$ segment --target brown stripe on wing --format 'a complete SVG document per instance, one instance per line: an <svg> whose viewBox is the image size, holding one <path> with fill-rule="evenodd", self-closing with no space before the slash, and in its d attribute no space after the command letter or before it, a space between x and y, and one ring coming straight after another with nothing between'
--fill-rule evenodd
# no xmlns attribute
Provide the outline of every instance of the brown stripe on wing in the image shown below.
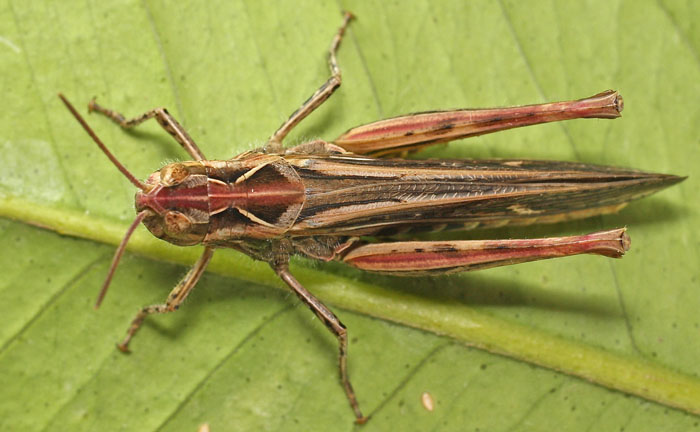
<svg viewBox="0 0 700 432"><path fill-rule="evenodd" d="M329 234L372 235L388 228L441 224L497 225L530 223L534 221L551 222L569 218L575 218L616 211L626 203L681 181L680 177L640 172L624 169L575 163L539 161L505 160L475 161L466 160L442 161L385 160L345 155L341 156L291 158L290 162L299 174L306 188L306 200L297 220L290 232L295 235Z"/></svg>

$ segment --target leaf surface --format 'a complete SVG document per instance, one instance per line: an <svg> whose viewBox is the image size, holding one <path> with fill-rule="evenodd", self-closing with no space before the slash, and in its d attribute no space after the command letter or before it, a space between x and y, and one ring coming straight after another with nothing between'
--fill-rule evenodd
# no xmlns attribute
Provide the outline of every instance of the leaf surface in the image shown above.
<svg viewBox="0 0 700 432"><path fill-rule="evenodd" d="M133 215L133 188L104 157L60 104L58 90L82 108L91 97L129 116L163 105L178 118L210 159L224 159L258 146L328 77L325 54L344 8L356 14L339 55L344 87L292 132L289 143L320 137L330 140L352 126L387 117L422 110L513 105L579 98L613 87L626 98L622 120L583 120L510 131L431 148L416 158L500 157L575 160L691 176L685 182L612 215L574 223L449 234L461 238L531 237L572 234L627 225L634 243L622 261L582 256L439 278L398 279L361 273L340 265L295 260L292 270L307 288L335 306L350 332L350 372L363 409L372 417L365 430L556 430L687 430L698 427L700 400L698 331L700 323L698 163L700 123L699 3L678 1L504 2L261 2L20 2L8 0L0 12L0 86L6 102L1 124L0 214L12 220L1 220L0 341L0 430L194 430L207 421L213 430L352 430L352 415L336 377L336 343L314 317L281 287L267 266L223 250L180 312L148 320L126 357L113 348L139 306L160 302L197 257L198 249L168 247L139 231L121 265L102 309L91 309L116 244ZM186 158L182 150L153 122L128 133L96 115L87 119L120 160L141 179L168 161ZM420 404L423 392L429 392L437 405L431 413ZM637 393L657 402L627 396L606 387Z"/></svg>

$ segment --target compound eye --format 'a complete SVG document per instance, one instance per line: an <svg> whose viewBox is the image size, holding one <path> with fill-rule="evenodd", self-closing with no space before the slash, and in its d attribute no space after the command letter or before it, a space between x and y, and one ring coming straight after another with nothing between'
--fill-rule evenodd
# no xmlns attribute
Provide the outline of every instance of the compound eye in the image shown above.
<svg viewBox="0 0 700 432"><path fill-rule="evenodd" d="M178 163L174 163L163 167L160 171L160 179L161 183L165 186L173 186L182 183L190 174L188 168L184 164Z"/></svg>
<svg viewBox="0 0 700 432"><path fill-rule="evenodd" d="M192 226L192 222L189 217L182 213L175 211L170 211L165 214L163 220L164 224L163 228L169 235L176 236L189 233Z"/></svg>

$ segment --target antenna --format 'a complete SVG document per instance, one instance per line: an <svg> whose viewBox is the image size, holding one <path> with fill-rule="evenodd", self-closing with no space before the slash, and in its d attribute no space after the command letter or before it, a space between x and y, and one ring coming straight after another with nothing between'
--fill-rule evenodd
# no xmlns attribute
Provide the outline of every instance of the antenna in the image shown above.
<svg viewBox="0 0 700 432"><path fill-rule="evenodd" d="M97 145L117 168L130 182L143 191L147 193L147 188L145 184L137 179L125 168L107 148L97 136L84 119L62 93L57 94L71 113ZM149 210L144 210L139 212L133 222L132 222L117 249L111 263L108 274L103 284L94 307L98 309L105 296L118 264L129 240L136 228L143 220L148 215L153 213Z"/></svg>
<svg viewBox="0 0 700 432"><path fill-rule="evenodd" d="M96 310L100 305L105 296L117 266L129 240L136 228L151 211L149 210L144 210L139 212L127 231L116 251L113 257L108 274L103 284L94 307Z"/></svg>
<svg viewBox="0 0 700 432"><path fill-rule="evenodd" d="M97 136L87 123L63 94L58 93L59 98L61 99L68 109L88 134L116 167L130 182L143 191L146 192L147 188L145 184L137 179L125 168L107 148Z"/></svg>

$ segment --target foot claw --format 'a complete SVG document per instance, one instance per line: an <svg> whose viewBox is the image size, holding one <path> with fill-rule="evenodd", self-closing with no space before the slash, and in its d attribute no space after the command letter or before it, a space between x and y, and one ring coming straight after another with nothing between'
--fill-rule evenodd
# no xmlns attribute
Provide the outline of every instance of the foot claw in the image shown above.
<svg viewBox="0 0 700 432"><path fill-rule="evenodd" d="M88 106L88 113L91 113L96 110L96 105L97 107L96 101L96 97L94 97L89 101Z"/></svg>
<svg viewBox="0 0 700 432"><path fill-rule="evenodd" d="M368 420L369 418L365 416L360 417L356 418L355 423L359 425L365 424Z"/></svg>

